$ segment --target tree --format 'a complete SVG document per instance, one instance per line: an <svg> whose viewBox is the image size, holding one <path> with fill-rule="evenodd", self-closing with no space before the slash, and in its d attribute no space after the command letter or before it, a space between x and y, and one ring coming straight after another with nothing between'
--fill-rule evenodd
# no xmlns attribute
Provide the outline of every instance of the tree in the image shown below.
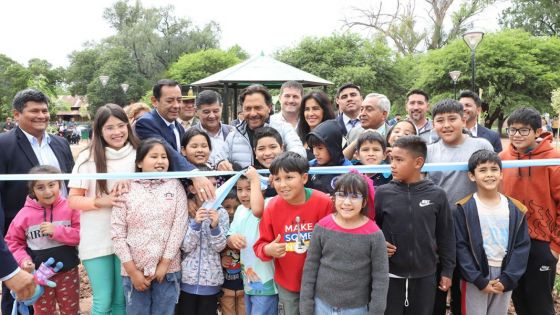
<svg viewBox="0 0 560 315"><path fill-rule="evenodd" d="M553 89L560 85L560 74L558 70L560 66L560 39L556 38L535 37L526 32L518 30L506 30L501 32L487 35L477 49L476 58L476 87L483 89L482 98L490 104L486 124L489 128L497 120L500 131L505 120L512 111L521 106L532 106L543 112L550 111L550 94ZM453 86L448 74L449 70L459 70L463 73L458 82L458 88L470 88L470 51L462 40L455 40L448 45L440 49L430 51L423 55L418 57L416 71L419 75L415 83L432 95L432 104L442 99L453 97Z"/></svg>
<svg viewBox="0 0 560 315"><path fill-rule="evenodd" d="M3 121L7 117L12 115L12 100L17 92L26 88L28 80L32 77L29 71L22 65L2 54L0 54L0 119Z"/></svg>
<svg viewBox="0 0 560 315"><path fill-rule="evenodd" d="M184 84L189 84L203 78L228 68L242 61L237 55L245 56L245 53L237 47L233 47L228 52L217 49L211 49L182 55L176 63L172 64L168 71L168 75L167 76Z"/></svg>
<svg viewBox="0 0 560 315"><path fill-rule="evenodd" d="M521 28L536 36L560 36L560 1L556 0L514 0L510 2L512 5L503 11L500 21L501 26L511 28Z"/></svg>
<svg viewBox="0 0 560 315"><path fill-rule="evenodd" d="M395 63L391 50L382 39L368 40L363 38L356 34L348 33L346 34L335 34L328 37L305 37L296 47L281 50L276 53L276 59L333 82L334 86L330 88L331 92L339 86L347 82L353 82L360 85L364 94L375 92L384 93L393 101L407 92L402 83L402 74L395 69Z"/></svg>
<svg viewBox="0 0 560 315"><path fill-rule="evenodd" d="M400 54L412 54L421 50L420 46L423 42L428 49L434 49L442 47L448 42L456 38L465 31L470 18L480 13L495 0L480 0L462 1L457 11L450 12L449 9L456 0L423 0L429 6L424 15L430 19L428 29L420 29L417 23L419 19L415 12L416 0L403 1L397 0L384 3L394 6L394 10L390 11L384 8L383 1L379 1L377 7L361 8L355 7L351 9L356 15L352 17L345 17L343 21L346 27L361 27L373 30L390 40ZM453 22L451 28L446 32L444 23L449 16Z"/></svg>
<svg viewBox="0 0 560 315"><path fill-rule="evenodd" d="M219 43L218 39L220 31L218 24L213 21L201 27L195 26L190 20L177 17L173 14L175 10L173 6L169 6L158 8L143 8L139 0L130 6L128 0L119 0L111 7L104 10L104 18L118 33L104 41L112 46L120 46L129 50L132 56L137 71L143 75L146 79L154 81L160 78L163 73L183 54L213 48L217 48Z"/></svg>

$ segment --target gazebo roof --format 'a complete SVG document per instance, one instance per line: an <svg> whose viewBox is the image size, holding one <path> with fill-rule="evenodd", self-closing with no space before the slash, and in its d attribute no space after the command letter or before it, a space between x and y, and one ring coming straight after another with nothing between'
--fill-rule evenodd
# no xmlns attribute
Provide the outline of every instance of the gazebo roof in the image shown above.
<svg viewBox="0 0 560 315"><path fill-rule="evenodd" d="M291 80L300 82L305 87L322 86L331 85L334 83L279 61L271 57L260 54L241 63L197 81L190 85L200 87L221 87L225 84L231 85L236 84L239 86L247 86L254 83L259 83L269 87L278 87L283 83Z"/></svg>

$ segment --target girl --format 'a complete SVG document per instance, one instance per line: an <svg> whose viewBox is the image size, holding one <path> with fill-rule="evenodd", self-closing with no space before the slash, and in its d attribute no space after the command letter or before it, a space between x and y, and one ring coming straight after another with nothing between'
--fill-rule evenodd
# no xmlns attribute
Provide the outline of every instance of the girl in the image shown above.
<svg viewBox="0 0 560 315"><path fill-rule="evenodd" d="M308 160L311 160L315 158L311 150L307 147L306 140L306 135L318 125L326 120L334 119L335 117L331 104L327 95L322 91L314 91L304 96L301 103L299 117L305 118L300 120L297 127L297 132L306 149Z"/></svg>
<svg viewBox="0 0 560 315"><path fill-rule="evenodd" d="M221 286L224 280L221 264L220 254L226 245L226 235L229 228L229 217L225 209L220 206L217 210L202 208L203 201L196 194L193 185L189 184L187 188L189 192L189 198L193 197L197 209L195 215L189 215L188 222L188 228L181 247L183 260L181 264L182 269L181 290L178 306L178 314L216 314L217 309L218 295ZM199 167L199 171L209 171L209 167ZM209 177L210 181L215 183L215 178Z"/></svg>
<svg viewBox="0 0 560 315"><path fill-rule="evenodd" d="M386 152L388 159L390 156L391 148L394 142L399 138L403 136L410 135L417 135L418 131L415 125L411 121L407 120L402 120L393 126L388 132L386 136L387 142L387 147Z"/></svg>
<svg viewBox="0 0 560 315"><path fill-rule="evenodd" d="M385 164L386 154L386 145L385 138L377 132L372 130L366 130L358 137L356 147L359 160L354 163L356 165L376 165ZM366 175L369 176L373 182L374 186L384 185L393 179L389 172L387 176L382 173L371 173Z"/></svg>
<svg viewBox="0 0 560 315"><path fill-rule="evenodd" d="M31 273L37 268L51 257L63 263L63 268L49 280L56 282L56 288L44 286L45 291L34 305L35 314L55 314L57 307L62 315L79 313L79 277L78 268L79 260L76 247L80 241L79 231L80 227L79 212L68 207L67 201L60 195L61 181L55 180L33 180L28 183L29 194L24 206L18 213L11 223L6 236L6 242L21 268ZM59 170L52 166L44 165L32 168L29 174L60 174Z"/></svg>
<svg viewBox="0 0 560 315"><path fill-rule="evenodd" d="M113 205L118 205L119 200L113 190L116 180L71 180L68 185L71 189L69 195L69 205L73 208L82 210L80 216L81 222L79 254L89 278L93 293L92 315L102 314L125 315L125 302L122 288L121 269L121 264L118 258L114 253L111 237L111 213ZM79 154L73 172L78 174L93 173L134 172L135 158L138 141L133 133L126 114L120 106L115 104L107 104L98 109L93 122L93 138L90 146Z"/></svg>
<svg viewBox="0 0 560 315"><path fill-rule="evenodd" d="M253 250L253 246L259 238L259 226L260 218L253 215L253 211L261 213L264 206L263 195L261 191L260 180L259 175L254 168L249 167L244 176L240 177L237 183L237 195L242 205L238 207L229 231L227 241L228 247L240 250L245 294L245 310L248 315L269 314L276 314L278 310L278 298L276 285L273 279L274 273L274 266L272 261L264 262L257 258Z"/></svg>
<svg viewBox="0 0 560 315"><path fill-rule="evenodd" d="M120 207L113 207L112 220L112 236L115 252L122 262L124 268L121 272L126 300L126 311L128 315L141 314L173 314L179 295L180 271L180 248L187 226L186 194L182 185L177 179L139 179L131 181L129 192L122 196L123 202ZM150 138L141 143L136 155L136 172L166 172L169 168L168 153L161 139Z"/></svg>
<svg viewBox="0 0 560 315"><path fill-rule="evenodd" d="M210 153L212 149L211 142L209 137L206 133L202 131L197 128L189 128L182 137L181 142L181 152L184 157L192 164L196 166L204 165L209 166L209 159Z"/></svg>
<svg viewBox="0 0 560 315"><path fill-rule="evenodd" d="M335 213L324 218L318 222L313 233L304 268L300 297L300 314L332 314L336 309L338 314L384 314L389 281L388 272L388 261L384 236L373 220L367 215L373 206L373 188L362 175L351 173L339 177L335 189Z"/></svg>

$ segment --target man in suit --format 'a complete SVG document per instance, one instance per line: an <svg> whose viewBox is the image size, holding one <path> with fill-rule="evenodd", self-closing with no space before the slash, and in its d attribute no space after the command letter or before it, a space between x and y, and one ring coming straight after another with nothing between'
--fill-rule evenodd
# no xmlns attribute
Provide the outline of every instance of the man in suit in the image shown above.
<svg viewBox="0 0 560 315"><path fill-rule="evenodd" d="M469 90L464 90L459 97L459 101L463 106L464 110L464 114L466 117L466 127L473 136L483 138L489 141L492 145L496 153L502 152L502 146L501 139L498 133L483 126L478 123L478 118L481 112L481 108L482 102L477 94Z"/></svg>
<svg viewBox="0 0 560 315"><path fill-rule="evenodd" d="M138 137L142 140L150 138L158 138L165 141L171 154L170 159L170 169L173 171L189 171L196 168L191 164L179 153L181 148L180 143L185 131L183 127L177 121L182 104L182 98L180 85L177 81L166 79L161 79L154 85L151 99L154 109L150 112L145 114L136 122L135 131ZM195 177L191 178L198 195L204 200L213 199L214 197L215 188L207 178L203 177Z"/></svg>
<svg viewBox="0 0 560 315"><path fill-rule="evenodd" d="M32 275L18 267L17 263L8 249L2 234L0 234L0 281L9 289L15 292L16 296L19 300L26 300L32 297L35 291L36 284ZM2 311L3 314L11 314L9 313L5 313Z"/></svg>
<svg viewBox="0 0 560 315"><path fill-rule="evenodd" d="M0 135L0 147L3 151L0 155L0 174L27 174L32 167L40 165L49 165L59 168L62 173L71 173L74 163L69 144L64 138L54 135L47 134L46 130L50 121L47 96L41 92L33 89L27 89L17 93L13 101L13 114L19 125L11 130ZM2 234L6 232L11 222L24 204L28 191L26 181L0 181L0 226L3 230ZM13 301L8 290L2 290L2 310L3 314L9 314ZM62 190L64 196L67 192L66 185L63 185Z"/></svg>
<svg viewBox="0 0 560 315"><path fill-rule="evenodd" d="M359 121L358 116L360 112L360 107L362 103L362 99L360 87L358 85L351 83L347 83L338 88L336 95L336 100L339 110L339 116L336 118L343 132L345 138L353 128L359 125Z"/></svg>

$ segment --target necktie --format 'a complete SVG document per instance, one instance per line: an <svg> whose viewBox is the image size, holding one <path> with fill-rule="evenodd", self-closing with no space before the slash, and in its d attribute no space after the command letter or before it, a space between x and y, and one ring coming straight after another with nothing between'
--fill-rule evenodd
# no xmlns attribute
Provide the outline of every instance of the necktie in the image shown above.
<svg viewBox="0 0 560 315"><path fill-rule="evenodd" d="M352 119L348 122L351 124L352 128L356 126L355 125L360 121L357 119Z"/></svg>
<svg viewBox="0 0 560 315"><path fill-rule="evenodd" d="M180 151L180 138L178 130L176 128L175 123L173 123L169 125L169 127L171 130L174 136L176 141L176 145L177 151Z"/></svg>

